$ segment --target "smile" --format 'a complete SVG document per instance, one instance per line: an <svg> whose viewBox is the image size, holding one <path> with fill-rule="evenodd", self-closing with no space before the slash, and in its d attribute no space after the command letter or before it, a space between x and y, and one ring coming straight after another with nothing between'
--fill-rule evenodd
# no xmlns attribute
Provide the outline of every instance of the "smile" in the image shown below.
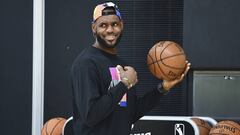
<svg viewBox="0 0 240 135"><path fill-rule="evenodd" d="M106 36L105 39L109 41L112 41L116 39L116 36L112 35L108 35L110 36Z"/></svg>

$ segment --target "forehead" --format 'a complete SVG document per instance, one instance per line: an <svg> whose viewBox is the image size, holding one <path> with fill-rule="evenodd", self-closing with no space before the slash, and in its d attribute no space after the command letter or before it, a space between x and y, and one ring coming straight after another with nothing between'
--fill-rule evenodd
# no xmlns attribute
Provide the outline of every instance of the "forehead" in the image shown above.
<svg viewBox="0 0 240 135"><path fill-rule="evenodd" d="M120 22L120 20L118 16L114 15L104 15L106 16L102 16L97 19L95 23L97 24L100 23L109 23L116 22Z"/></svg>

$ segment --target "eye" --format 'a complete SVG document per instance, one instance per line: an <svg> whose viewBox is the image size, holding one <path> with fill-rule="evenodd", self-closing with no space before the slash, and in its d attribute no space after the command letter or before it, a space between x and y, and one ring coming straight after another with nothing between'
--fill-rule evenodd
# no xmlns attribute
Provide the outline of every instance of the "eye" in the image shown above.
<svg viewBox="0 0 240 135"><path fill-rule="evenodd" d="M99 25L101 26L99 27L105 28L107 25L105 23L103 23Z"/></svg>
<svg viewBox="0 0 240 135"><path fill-rule="evenodd" d="M116 23L112 23L114 24L111 26L116 27L118 26L118 23L114 22Z"/></svg>

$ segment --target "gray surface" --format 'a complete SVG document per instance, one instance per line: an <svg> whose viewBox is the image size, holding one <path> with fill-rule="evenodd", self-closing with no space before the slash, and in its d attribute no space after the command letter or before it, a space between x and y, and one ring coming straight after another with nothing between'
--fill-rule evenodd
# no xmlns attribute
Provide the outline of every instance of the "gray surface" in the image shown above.
<svg viewBox="0 0 240 135"><path fill-rule="evenodd" d="M203 116L209 116L214 118L218 118L220 119L225 118L240 119L240 85L240 72L228 71L212 71L208 72L204 71L196 71L195 73L194 71L193 90L193 113L194 115Z"/></svg>

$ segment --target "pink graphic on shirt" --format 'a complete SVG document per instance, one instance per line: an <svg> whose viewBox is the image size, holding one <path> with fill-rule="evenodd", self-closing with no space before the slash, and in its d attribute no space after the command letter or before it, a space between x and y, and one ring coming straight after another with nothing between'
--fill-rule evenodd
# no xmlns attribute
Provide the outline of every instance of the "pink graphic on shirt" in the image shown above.
<svg viewBox="0 0 240 135"><path fill-rule="evenodd" d="M109 67L109 68L111 75L112 80L110 84L109 89L115 86L121 81L120 74L117 68L115 67ZM127 106L127 96L125 93L124 95L119 103L120 106L125 107Z"/></svg>
<svg viewBox="0 0 240 135"><path fill-rule="evenodd" d="M121 80L118 69L115 67L110 67L109 69L111 74L112 80L117 80L121 81Z"/></svg>

